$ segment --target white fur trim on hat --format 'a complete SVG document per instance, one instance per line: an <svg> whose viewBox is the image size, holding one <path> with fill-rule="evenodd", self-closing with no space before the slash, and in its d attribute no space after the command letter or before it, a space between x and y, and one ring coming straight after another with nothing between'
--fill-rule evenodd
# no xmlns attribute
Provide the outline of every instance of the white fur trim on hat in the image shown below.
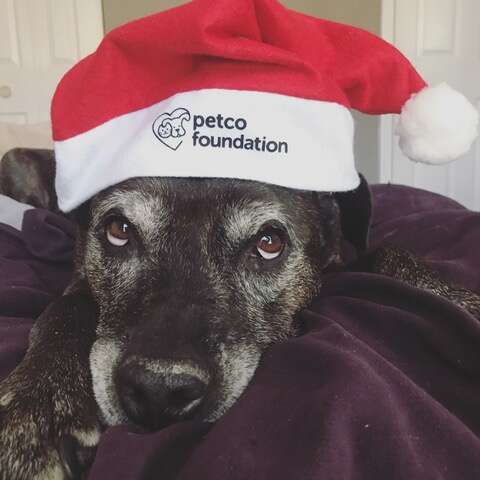
<svg viewBox="0 0 480 480"><path fill-rule="evenodd" d="M360 180L355 167L353 150L354 128L352 116L347 108L338 104L263 92L216 89L206 89L179 93L148 107L116 117L92 129L65 140L55 142L56 172L56 190L60 208L65 212L71 211L103 189L133 177L232 178L263 182L296 189L328 192L353 190L358 187Z"/></svg>
<svg viewBox="0 0 480 480"><path fill-rule="evenodd" d="M430 164L444 164L454 160L467 152L478 134L479 112L464 96L445 83L432 87L427 87L411 97L403 107L396 133L400 136L400 146L403 152L413 161Z"/></svg>

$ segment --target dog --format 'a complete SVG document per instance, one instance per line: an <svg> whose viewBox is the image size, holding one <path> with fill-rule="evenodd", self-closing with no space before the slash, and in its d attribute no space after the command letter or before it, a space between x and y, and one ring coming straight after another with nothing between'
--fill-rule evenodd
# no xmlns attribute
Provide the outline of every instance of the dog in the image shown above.
<svg viewBox="0 0 480 480"><path fill-rule="evenodd" d="M268 347L302 332L297 316L320 291L323 271L342 268L342 242L347 241L361 253L366 250L372 205L368 186L363 178L357 191L336 194L301 191L244 180L218 179L135 178L106 189L69 215L78 226L74 276L64 295L52 304L37 320L30 335L28 352L19 366L0 385L0 480L79 479L86 475L104 426L129 422L152 431L189 418L214 423L234 404L251 380L262 354ZM17 149L7 153L0 167L0 191L43 208L57 209L52 185L54 152ZM408 253L388 248L368 258L369 268L441 294L478 314L480 303L477 295L446 284Z"/></svg>
<svg viewBox="0 0 480 480"><path fill-rule="evenodd" d="M364 181L356 192L340 195L299 191L251 181L222 179L134 178L103 191L71 214L78 227L74 278L63 296L52 304L37 321L29 338L29 349L23 361L0 386L0 479L81 478L87 469L103 426L130 422L152 431L190 417L213 423L231 407L249 383L265 349L300 332L296 316L320 290L322 272L340 264L342 229L359 249L365 249L371 205L368 187ZM0 191L37 206L56 209L52 180L54 152L17 149L7 153L1 167ZM362 206L363 226L349 229L347 215L349 201Z"/></svg>

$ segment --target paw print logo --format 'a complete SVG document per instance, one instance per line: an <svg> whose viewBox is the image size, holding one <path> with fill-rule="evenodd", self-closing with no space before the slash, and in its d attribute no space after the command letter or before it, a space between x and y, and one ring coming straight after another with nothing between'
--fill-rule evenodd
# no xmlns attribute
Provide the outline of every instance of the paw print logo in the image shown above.
<svg viewBox="0 0 480 480"><path fill-rule="evenodd" d="M170 113L166 112L157 117L152 126L155 136L165 145L173 150L177 150L179 146L183 143L183 137L187 134L185 123L191 120L191 114L186 108L178 108Z"/></svg>

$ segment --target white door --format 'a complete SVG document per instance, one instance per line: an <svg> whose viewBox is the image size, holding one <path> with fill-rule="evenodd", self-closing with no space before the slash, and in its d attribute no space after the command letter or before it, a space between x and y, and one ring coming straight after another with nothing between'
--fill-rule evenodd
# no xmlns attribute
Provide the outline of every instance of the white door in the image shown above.
<svg viewBox="0 0 480 480"><path fill-rule="evenodd" d="M412 62L428 83L433 85L445 81L468 97L480 109L480 0L383 0L382 34L384 38L397 46ZM480 210L480 142L466 155L460 160L450 165L437 167L415 164L405 159L398 146L398 139L393 134L395 117L386 116L381 119L380 152L380 174L382 182L391 182L414 186L443 194L455 199L470 208Z"/></svg>
<svg viewBox="0 0 480 480"><path fill-rule="evenodd" d="M23 124L48 121L51 100L55 87L62 76L74 63L94 50L103 36L103 23L101 0L0 0L0 122L11 122Z"/></svg>

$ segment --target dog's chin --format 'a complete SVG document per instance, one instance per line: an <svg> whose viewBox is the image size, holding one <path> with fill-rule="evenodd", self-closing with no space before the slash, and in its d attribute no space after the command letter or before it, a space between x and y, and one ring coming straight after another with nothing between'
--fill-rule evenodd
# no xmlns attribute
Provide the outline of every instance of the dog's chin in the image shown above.
<svg viewBox="0 0 480 480"><path fill-rule="evenodd" d="M171 424L184 420L191 419L212 423L220 419L235 403L247 387L253 377L261 356L261 352L258 348L248 345L236 345L229 348L222 345L216 359L219 367L218 386L214 392L210 392L205 402L200 406L196 412L180 412L172 417ZM124 349L123 345L114 339L100 338L93 345L90 356L90 365L92 376L94 394L99 407L102 421L106 426L113 426L128 423L129 419L122 408L115 384L115 370L121 359Z"/></svg>

